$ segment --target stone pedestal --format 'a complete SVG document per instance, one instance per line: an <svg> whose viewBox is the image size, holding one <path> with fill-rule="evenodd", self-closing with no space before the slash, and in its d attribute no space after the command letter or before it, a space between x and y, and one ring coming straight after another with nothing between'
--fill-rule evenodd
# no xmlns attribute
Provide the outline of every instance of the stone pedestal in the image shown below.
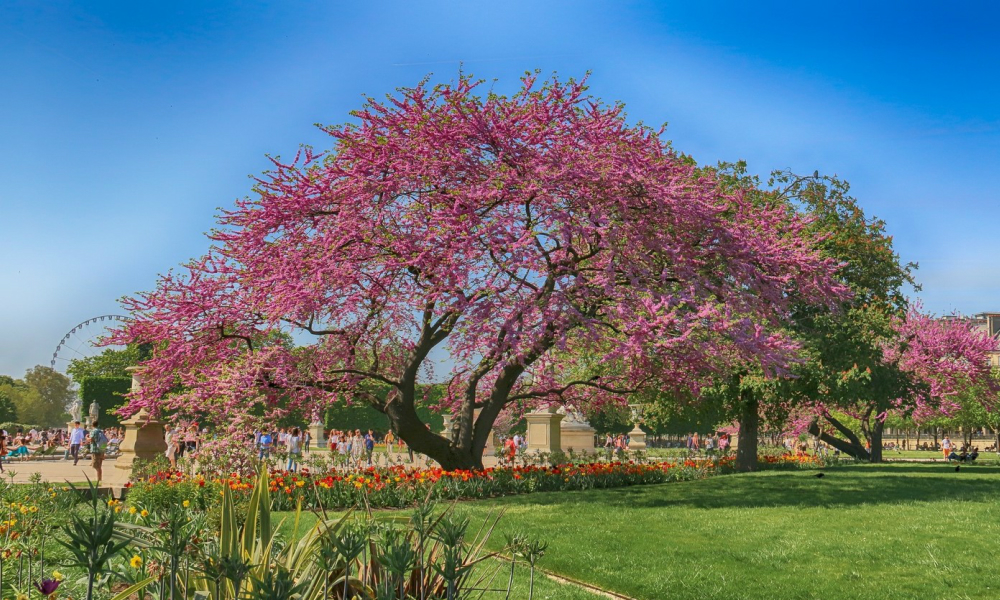
<svg viewBox="0 0 1000 600"><path fill-rule="evenodd" d="M640 427L638 423L636 423L632 431L629 432L629 441L628 446L629 450L646 450L646 434Z"/></svg>
<svg viewBox="0 0 1000 600"><path fill-rule="evenodd" d="M560 423L565 416L557 413L555 406L543 410L525 414L525 418L527 422L527 452L544 452L549 453L561 451L561 436Z"/></svg>
<svg viewBox="0 0 1000 600"><path fill-rule="evenodd" d="M325 437L324 424L317 422L310 423L309 429L311 440L313 447L317 449L321 449L325 447L326 442Z"/></svg>
<svg viewBox="0 0 1000 600"><path fill-rule="evenodd" d="M585 422L571 422L564 420L560 424L561 449L565 452L572 450L576 453L595 453L595 436L596 430Z"/></svg>
<svg viewBox="0 0 1000 600"><path fill-rule="evenodd" d="M128 470L129 474L136 459L151 459L165 453L167 447L164 438L163 422L152 418L147 410L144 408L130 418L122 422L125 431L124 438L119 447L120 455L115 462L116 469ZM132 375L132 390L137 391L141 385L141 374L134 366L128 369Z"/></svg>
<svg viewBox="0 0 1000 600"><path fill-rule="evenodd" d="M150 418L150 413L144 408L128 419L122 422L125 431L124 438L119 447L121 454L115 462L116 468L131 470L136 459L151 459L164 454L167 448L164 438L163 422Z"/></svg>

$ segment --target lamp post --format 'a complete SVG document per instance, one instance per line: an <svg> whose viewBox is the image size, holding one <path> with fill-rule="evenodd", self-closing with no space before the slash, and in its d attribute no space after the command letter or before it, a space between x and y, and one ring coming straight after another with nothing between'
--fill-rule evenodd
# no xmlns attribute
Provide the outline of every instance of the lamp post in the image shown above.
<svg viewBox="0 0 1000 600"><path fill-rule="evenodd" d="M629 450L645 450L647 446L646 443L646 433L641 429L640 425L643 421L643 404L630 404L634 425L633 429L629 432L629 441L628 446Z"/></svg>

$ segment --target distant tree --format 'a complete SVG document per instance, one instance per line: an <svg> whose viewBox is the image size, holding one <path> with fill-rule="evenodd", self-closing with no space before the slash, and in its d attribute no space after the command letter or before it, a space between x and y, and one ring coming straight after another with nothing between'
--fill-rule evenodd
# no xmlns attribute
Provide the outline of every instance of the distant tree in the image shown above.
<svg viewBox="0 0 1000 600"><path fill-rule="evenodd" d="M23 422L47 426L64 425L67 417L67 408L74 396L69 378L49 367L39 365L27 370L23 379L15 381L13 385L2 388L10 393L9 397L16 408L16 413Z"/></svg>
<svg viewBox="0 0 1000 600"><path fill-rule="evenodd" d="M14 380L6 376L0 376L0 422L17 422L17 412L13 397L13 392L10 388L14 386Z"/></svg>

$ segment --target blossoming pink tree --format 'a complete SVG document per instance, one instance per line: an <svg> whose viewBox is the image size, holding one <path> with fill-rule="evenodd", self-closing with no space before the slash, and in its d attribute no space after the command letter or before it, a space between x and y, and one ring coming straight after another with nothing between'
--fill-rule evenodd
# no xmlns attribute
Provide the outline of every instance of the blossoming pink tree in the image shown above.
<svg viewBox="0 0 1000 600"><path fill-rule="evenodd" d="M325 154L306 148L291 162L274 161L274 170L259 179L253 196L222 215L210 254L161 279L155 290L123 301L136 319L114 334L113 342L154 341L155 353L145 364L144 390L131 398L127 409L200 411L217 419L236 419L256 405L271 411L321 407L342 397L366 401L385 414L402 440L449 468L478 468L493 422L506 406L558 402L605 401L648 387L698 387L703 377L737 361L753 360L769 372L781 372L795 352L795 345L764 327L787 316L789 292L822 304L844 292L830 277L836 265L817 256L803 222L784 207L755 205L739 191L727 191L649 128L627 124L622 105L605 105L587 95L583 82L538 81L529 75L515 96L477 95L477 83L464 76L452 85L406 89L382 102L370 99L351 124L326 128L334 147ZM454 411L459 426L452 441L429 430L417 416L418 380L436 377L448 382L444 407ZM452 366L448 374L431 374L429 355L445 347ZM297 347L266 342L276 330L313 340ZM586 350L601 349L598 361Z"/></svg>
<svg viewBox="0 0 1000 600"><path fill-rule="evenodd" d="M950 416L962 409L962 399L968 389L977 389L977 401L990 408L996 405L1000 388L990 363L990 353L998 351L998 340L984 331L975 329L968 321L959 318L935 319L912 307L905 316L892 319L893 336L881 342L881 358L870 365L854 365L843 373L837 385L841 389L830 395L830 402L816 403L816 412L821 420L831 426L824 431L815 418L809 424L810 432L849 455L875 462L881 461L882 432L886 417L891 412L910 417L919 422ZM859 420L865 440L860 438L834 415L831 410L839 410ZM870 450L865 447L865 441L869 442ZM840 438L831 434L839 431Z"/></svg>

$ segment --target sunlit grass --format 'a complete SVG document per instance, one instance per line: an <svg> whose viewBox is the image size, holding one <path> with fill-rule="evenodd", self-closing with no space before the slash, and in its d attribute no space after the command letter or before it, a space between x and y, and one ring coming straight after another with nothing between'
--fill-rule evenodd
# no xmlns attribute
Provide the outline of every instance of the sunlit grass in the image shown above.
<svg viewBox="0 0 1000 600"><path fill-rule="evenodd" d="M995 558L1000 541L1000 468L977 464L955 473L954 466L939 464L848 465L828 470L822 480L815 477L816 471L780 471L715 477L707 480L596 491L535 494L461 504L459 509L479 518L501 506L508 511L494 540L501 545L504 533L523 529L549 542L549 550L540 567L641 599L686 598L821 598L825 599L978 598L1000 597L1000 573Z"/></svg>

